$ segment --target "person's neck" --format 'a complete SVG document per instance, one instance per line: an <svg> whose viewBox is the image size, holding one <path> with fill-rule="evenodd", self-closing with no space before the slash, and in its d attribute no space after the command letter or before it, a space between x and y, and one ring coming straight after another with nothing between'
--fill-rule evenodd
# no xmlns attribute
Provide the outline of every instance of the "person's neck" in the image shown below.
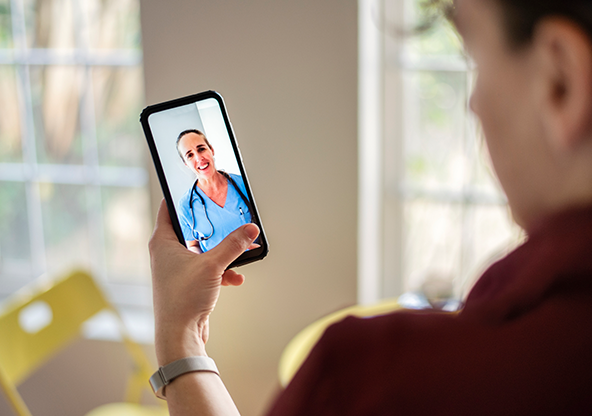
<svg viewBox="0 0 592 416"><path fill-rule="evenodd" d="M563 148L555 149L537 166L536 175L530 175L532 179L527 187L523 186L519 195L514 191L510 203L515 221L529 233L533 227L549 218L561 213L579 209L585 207L592 206L592 136L587 139L581 141L579 145L572 148Z"/></svg>
<svg viewBox="0 0 592 416"><path fill-rule="evenodd" d="M517 212L514 212L514 218L519 225L529 234L541 224L551 218L566 212L581 210L592 206L592 189L588 186L578 186L579 180L567 181L561 189L555 187L555 196L539 200L536 206L531 206L529 210L522 209L524 215L520 216ZM590 177L590 183L592 183L592 177Z"/></svg>
<svg viewBox="0 0 592 416"><path fill-rule="evenodd" d="M206 194L210 194L212 192L216 192L221 190L227 186L227 182L224 176L217 171L211 178L201 179L198 181L198 185Z"/></svg>

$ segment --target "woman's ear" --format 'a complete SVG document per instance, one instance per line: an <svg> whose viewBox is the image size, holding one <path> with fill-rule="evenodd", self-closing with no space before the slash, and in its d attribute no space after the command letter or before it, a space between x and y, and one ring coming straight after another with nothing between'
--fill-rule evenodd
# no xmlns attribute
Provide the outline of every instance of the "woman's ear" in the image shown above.
<svg viewBox="0 0 592 416"><path fill-rule="evenodd" d="M538 56L537 63L539 67L536 71L535 86L538 92L541 106L541 120L554 148L572 149L583 141L592 139L592 41L582 29L574 23L564 18L557 17L545 19L538 24L533 37L533 46Z"/></svg>

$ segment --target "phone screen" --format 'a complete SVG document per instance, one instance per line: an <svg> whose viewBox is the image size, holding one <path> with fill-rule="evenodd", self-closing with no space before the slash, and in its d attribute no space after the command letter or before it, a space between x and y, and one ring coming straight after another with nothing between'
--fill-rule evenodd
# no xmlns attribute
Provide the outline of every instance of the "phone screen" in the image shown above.
<svg viewBox="0 0 592 416"><path fill-rule="evenodd" d="M175 231L180 242L196 253L207 252L217 245L230 233L244 224L252 222L259 226L261 233L256 242L229 267L233 267L261 259L268 253L268 245L235 136L221 95L212 90L150 106L143 111L140 117Z"/></svg>

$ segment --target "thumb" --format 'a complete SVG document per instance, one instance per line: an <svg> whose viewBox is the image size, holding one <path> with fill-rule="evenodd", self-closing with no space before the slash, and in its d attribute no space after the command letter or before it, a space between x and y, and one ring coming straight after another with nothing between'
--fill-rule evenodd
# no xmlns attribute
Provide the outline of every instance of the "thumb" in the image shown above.
<svg viewBox="0 0 592 416"><path fill-rule="evenodd" d="M205 254L216 258L218 264L223 265L224 269L233 261L245 251L246 251L259 234L259 228L254 223L249 223L237 229L230 234L220 243Z"/></svg>

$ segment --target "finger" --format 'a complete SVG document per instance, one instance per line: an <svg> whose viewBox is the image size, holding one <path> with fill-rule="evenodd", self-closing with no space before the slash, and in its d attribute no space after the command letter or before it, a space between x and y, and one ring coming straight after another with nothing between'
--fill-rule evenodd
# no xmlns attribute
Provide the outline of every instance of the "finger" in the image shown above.
<svg viewBox="0 0 592 416"><path fill-rule="evenodd" d="M215 257L217 264L225 268L248 248L257 237L259 234L259 228L254 223L249 223L238 228L230 234L215 247L206 253L211 257Z"/></svg>
<svg viewBox="0 0 592 416"><path fill-rule="evenodd" d="M153 234L153 238L178 241L177 237L174 231L168 209L165 200L161 200L161 201L157 215L155 226Z"/></svg>

